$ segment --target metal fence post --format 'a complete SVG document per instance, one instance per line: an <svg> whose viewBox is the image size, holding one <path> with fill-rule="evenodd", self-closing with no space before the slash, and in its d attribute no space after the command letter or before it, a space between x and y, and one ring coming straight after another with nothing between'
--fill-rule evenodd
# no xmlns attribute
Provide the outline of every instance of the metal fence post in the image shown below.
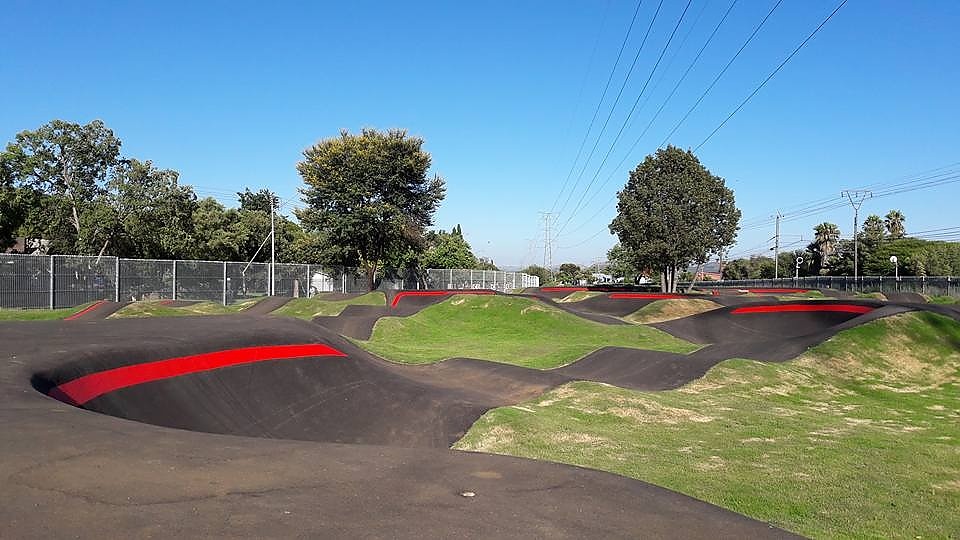
<svg viewBox="0 0 960 540"><path fill-rule="evenodd" d="M176 301L177 297L177 260L173 260L172 283L172 300Z"/></svg>
<svg viewBox="0 0 960 540"><path fill-rule="evenodd" d="M344 268L341 270L342 274L342 291L340 292L346 293L346 269Z"/></svg>
<svg viewBox="0 0 960 540"><path fill-rule="evenodd" d="M115 302L120 302L120 259L118 256L115 260Z"/></svg>
<svg viewBox="0 0 960 540"><path fill-rule="evenodd" d="M54 276L55 268L54 257L56 257L51 254L49 264L49 270L50 274L49 279L49 306L50 310L55 309L55 280Z"/></svg>
<svg viewBox="0 0 960 540"><path fill-rule="evenodd" d="M222 303L225 307L227 304L227 264L224 260L223 265L223 271L222 269L223 274L222 283L223 287L222 292Z"/></svg>

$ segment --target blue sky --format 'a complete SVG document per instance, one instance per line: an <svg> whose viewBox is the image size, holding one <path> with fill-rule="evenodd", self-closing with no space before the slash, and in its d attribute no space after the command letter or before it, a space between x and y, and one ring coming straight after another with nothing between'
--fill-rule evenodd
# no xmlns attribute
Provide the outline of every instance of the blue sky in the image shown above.
<svg viewBox="0 0 960 540"><path fill-rule="evenodd" d="M596 107L637 4L623 1L439 2L162 2L14 2L4 3L0 63L0 136L5 142L56 117L81 123L100 117L123 141L123 154L175 169L204 196L266 186L291 199L302 182L294 168L304 148L343 129L403 128L424 139L436 172L447 180L448 194L435 219L439 228L461 224L476 252L506 266L543 262L543 230L538 211L558 210L569 192L559 194ZM840 190L888 181L960 161L960 76L955 31L960 23L960 2L946 1L903 2L852 0L721 130L696 152L704 164L733 188L747 226L769 217L779 208L840 195ZM730 0L693 0L658 69L649 75L687 1L665 0L596 152L556 226L569 222L555 242L554 263L602 260L614 240L605 230L616 209L607 203L626 180L627 172L656 148L774 4L776 0L739 0L707 49L633 152L627 153L730 4ZM752 42L670 140L680 147L695 147L838 5L836 0L784 0ZM863 215L899 208L906 214L908 232L956 226L960 182L865 202ZM588 153L658 6L657 0L645 0L583 155ZM783 234L810 237L812 225L828 219L850 234L852 214L848 207L783 223ZM735 253L762 252L773 224L743 229ZM593 200L577 213L571 212L609 149L610 157L585 196ZM638 96L640 105L616 145L613 140Z"/></svg>

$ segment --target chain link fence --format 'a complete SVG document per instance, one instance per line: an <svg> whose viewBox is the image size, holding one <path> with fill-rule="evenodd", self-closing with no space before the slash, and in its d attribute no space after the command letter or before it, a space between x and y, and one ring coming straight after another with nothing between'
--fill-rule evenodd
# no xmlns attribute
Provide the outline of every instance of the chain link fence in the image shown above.
<svg viewBox="0 0 960 540"><path fill-rule="evenodd" d="M855 278L848 276L808 276L797 278L763 279L709 281L696 282L699 287L772 288L834 289L840 291L856 293L868 293L875 292L884 293L911 292L933 296L943 296L960 297L960 277L952 276L902 276L898 278L891 276L859 276Z"/></svg>
<svg viewBox="0 0 960 540"><path fill-rule="evenodd" d="M143 260L106 257L57 255L49 256L0 254L0 308L65 308L99 300L130 301L155 300L200 300L227 304L267 295L305 297L325 292L357 293L369 291L368 276L360 269L304 264L276 263L271 279L271 264L214 261L170 260ZM539 278L524 273L477 270L433 270L407 271L384 270L373 287L379 289L494 289L502 292L539 285Z"/></svg>

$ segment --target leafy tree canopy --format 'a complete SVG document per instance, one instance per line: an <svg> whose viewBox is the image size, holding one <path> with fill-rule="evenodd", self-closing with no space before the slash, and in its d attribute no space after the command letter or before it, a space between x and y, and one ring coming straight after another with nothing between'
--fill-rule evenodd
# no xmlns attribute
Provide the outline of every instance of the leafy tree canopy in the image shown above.
<svg viewBox="0 0 960 540"><path fill-rule="evenodd" d="M384 262L411 250L422 251L423 233L432 223L433 215L445 195L445 183L439 176L427 177L432 157L422 149L423 139L408 136L403 130L378 131L365 128L359 135L352 135L344 130L339 137L323 140L304 151L304 160L296 165L306 185L300 189L307 207L296 212L306 231L318 233L326 252L336 263L359 266L367 272L369 285L373 287L378 271Z"/></svg>
<svg viewBox="0 0 960 540"><path fill-rule="evenodd" d="M633 260L640 266L658 270L661 275L661 288L666 291L676 291L678 269L686 267L691 263L704 263L710 256L735 242L741 212L736 208L733 192L725 186L724 180L706 169L692 152L669 146L647 157L629 176L626 186L619 194L618 213L610 225L611 232L617 235L622 248L629 251Z"/></svg>
<svg viewBox="0 0 960 540"><path fill-rule="evenodd" d="M90 226L99 222L87 213L95 213L94 202L102 192L111 167L117 162L121 143L101 121L96 120L85 125L55 120L35 130L19 132L0 155L0 170L7 188L17 186L32 191L33 206L20 206L20 211L10 214L17 216L21 222L30 222L31 227L57 231L55 248L65 252L90 253L96 243L91 237L98 233ZM0 193L7 205L11 205L12 193Z"/></svg>
<svg viewBox="0 0 960 540"><path fill-rule="evenodd" d="M439 269L458 268L471 269L477 267L478 261L472 252L470 246L463 237L458 224L451 233L441 232L430 234L428 242L429 246L424 253L422 260L422 266L426 268L435 268Z"/></svg>

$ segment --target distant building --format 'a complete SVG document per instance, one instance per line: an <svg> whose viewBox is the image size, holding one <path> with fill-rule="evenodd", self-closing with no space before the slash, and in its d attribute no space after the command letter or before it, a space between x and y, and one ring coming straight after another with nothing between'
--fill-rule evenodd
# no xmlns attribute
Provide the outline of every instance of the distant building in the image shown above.
<svg viewBox="0 0 960 540"><path fill-rule="evenodd" d="M719 272L713 272L699 271L694 278L698 281L717 281L722 280L722 274Z"/></svg>
<svg viewBox="0 0 960 540"><path fill-rule="evenodd" d="M21 237L17 237L14 245L6 249L3 253L18 254L23 254L44 255L48 253L49 249L49 240L41 239L36 239Z"/></svg>

